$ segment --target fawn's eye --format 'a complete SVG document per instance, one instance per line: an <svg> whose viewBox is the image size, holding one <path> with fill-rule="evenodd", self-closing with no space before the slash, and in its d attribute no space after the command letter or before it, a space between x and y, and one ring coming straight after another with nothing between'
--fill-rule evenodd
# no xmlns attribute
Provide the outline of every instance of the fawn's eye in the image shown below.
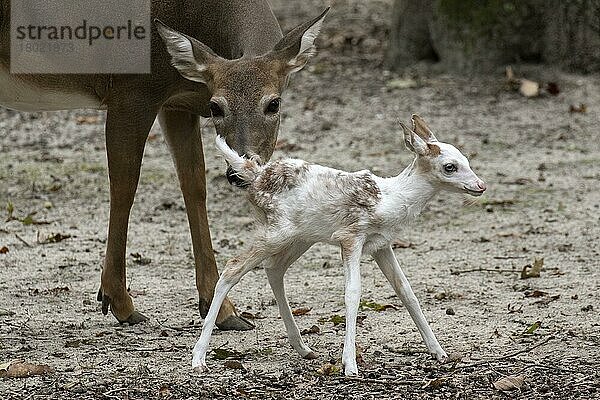
<svg viewBox="0 0 600 400"><path fill-rule="evenodd" d="M219 118L225 117L224 116L224 112L222 108L219 104L214 101L210 101L210 109L212 117Z"/></svg>
<svg viewBox="0 0 600 400"><path fill-rule="evenodd" d="M278 111L279 113L281 99L277 98L270 101L265 110L265 113L268 114L276 114Z"/></svg>
<svg viewBox="0 0 600 400"><path fill-rule="evenodd" d="M443 166L444 171L446 174L450 174L457 171L458 167L454 164L448 163Z"/></svg>

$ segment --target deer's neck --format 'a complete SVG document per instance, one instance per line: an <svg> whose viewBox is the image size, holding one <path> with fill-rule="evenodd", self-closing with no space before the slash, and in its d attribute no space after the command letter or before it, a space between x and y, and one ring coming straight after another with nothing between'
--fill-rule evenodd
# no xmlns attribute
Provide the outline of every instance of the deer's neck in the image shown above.
<svg viewBox="0 0 600 400"><path fill-rule="evenodd" d="M424 172L419 169L415 158L415 160L397 176L388 179L388 189L384 198L384 206L387 215L391 216L395 219L399 219L403 221L409 221L418 216L426 205L438 191L438 190L427 178Z"/></svg>

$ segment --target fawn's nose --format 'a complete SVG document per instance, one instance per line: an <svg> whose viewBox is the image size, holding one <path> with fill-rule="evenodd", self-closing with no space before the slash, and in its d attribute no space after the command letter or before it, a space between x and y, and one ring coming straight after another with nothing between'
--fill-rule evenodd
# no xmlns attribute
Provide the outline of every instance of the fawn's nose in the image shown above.
<svg viewBox="0 0 600 400"><path fill-rule="evenodd" d="M484 181L480 180L476 184L478 188L479 189L483 192L484 191L488 188L487 187Z"/></svg>
<svg viewBox="0 0 600 400"><path fill-rule="evenodd" d="M229 166L226 171L226 176L230 184L236 186L240 188L246 188L249 184L249 183L245 181L233 170L231 166Z"/></svg>

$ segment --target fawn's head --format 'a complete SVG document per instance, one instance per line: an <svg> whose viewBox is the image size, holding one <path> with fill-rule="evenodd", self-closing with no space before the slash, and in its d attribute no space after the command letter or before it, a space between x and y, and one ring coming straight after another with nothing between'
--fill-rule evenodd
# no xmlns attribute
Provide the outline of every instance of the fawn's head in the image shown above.
<svg viewBox="0 0 600 400"><path fill-rule="evenodd" d="M280 121L281 96L290 75L302 69L311 57L316 54L315 41L329 8L318 17L298 26L283 37L269 53L254 57L243 57L233 60L224 59L198 40L171 29L157 21L157 28L172 58L172 64L184 78L205 84L211 95L209 106L217 134L226 139L227 144L239 154L249 156L259 156L264 163L269 160L275 147ZM235 175L228 169L227 177L231 183L236 183Z"/></svg>
<svg viewBox="0 0 600 400"><path fill-rule="evenodd" d="M417 156L417 167L428 175L433 184L445 190L479 196L483 194L486 189L486 185L472 170L468 160L457 148L450 144L439 142L421 117L413 113L412 120L412 130L401 122L404 133L405 146Z"/></svg>

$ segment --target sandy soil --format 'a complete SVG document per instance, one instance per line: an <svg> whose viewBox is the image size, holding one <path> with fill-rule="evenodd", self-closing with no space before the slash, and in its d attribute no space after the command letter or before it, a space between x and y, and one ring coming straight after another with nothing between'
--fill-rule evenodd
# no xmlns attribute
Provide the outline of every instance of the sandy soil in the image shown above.
<svg viewBox="0 0 600 400"><path fill-rule="evenodd" d="M140 326L121 326L111 317L103 317L95 300L106 238L108 200L102 112L86 111L24 114L0 108L0 204L14 204L13 216L22 219L35 212L28 221L5 221L9 211L0 212L0 247L7 246L8 253L0 255L0 363L18 359L52 366L56 373L41 377L0 380L0 398L33 399L261 398L265 399L504 398L592 398L600 396L599 242L600 200L597 187L600 177L600 81L597 76L580 76L531 67L517 67L516 72L531 79L558 82L559 95L528 99L506 88L502 75L474 78L441 75L425 65L400 75L387 72L381 67L391 0L364 2L340 1L325 25L319 55L309 67L295 76L285 96L278 157L291 156L350 170L369 168L381 175L395 174L410 161L395 121L417 111L428 120L440 139L459 145L472 161L473 169L490 185L487 195L472 203L459 196L442 196L433 201L417 224L400 232L409 247L395 250L439 341L458 360L443 366L430 359L409 316L370 258L363 259L363 300L395 307L380 312L364 307L357 340L362 353L359 380L317 372L326 363L340 364L343 327L330 322L332 315L343 315L343 274L337 248L316 245L286 275L292 308L309 307L311 311L297 318L302 330L317 325L319 333L306 335L307 342L320 354L317 360L303 361L289 346L263 271L257 270L247 275L231 294L241 310L257 316L254 332L215 332L212 343L228 361L209 357L210 374L200 377L190 374L190 350L201 330L187 222L169 153L157 125L148 141L138 196L132 213L128 252L128 279L137 307L152 318ZM244 197L225 182L223 163L214 152L212 127L204 130L212 233L219 266L250 244L253 221ZM274 8L285 30L321 11L320 1L287 3L277 0ZM505 393L493 388L492 383L508 375L524 375L522 388ZM522 268L537 258L545 258L540 278L521 279ZM586 104L586 113L569 113L570 105ZM64 240L46 244L58 234L71 236ZM410 77L416 87L403 88Z"/></svg>

